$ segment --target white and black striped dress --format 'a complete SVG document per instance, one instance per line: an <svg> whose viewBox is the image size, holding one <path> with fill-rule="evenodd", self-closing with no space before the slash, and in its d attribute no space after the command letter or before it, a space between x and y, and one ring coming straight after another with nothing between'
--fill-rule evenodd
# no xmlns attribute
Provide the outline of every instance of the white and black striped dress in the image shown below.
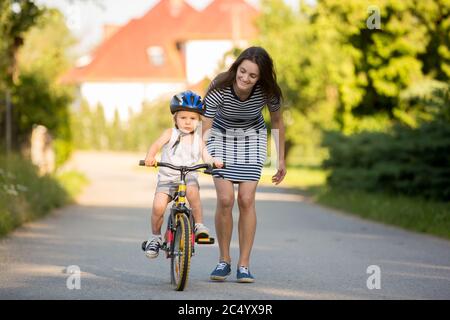
<svg viewBox="0 0 450 320"><path fill-rule="evenodd" d="M267 153L267 131L262 113L263 107L267 105L272 113L276 111L280 108L280 101L275 98L268 101L259 84L254 86L252 91L248 98L244 101L240 100L235 93L232 86L218 90L216 89L209 92L204 100L206 107L205 117L214 118L210 136L207 142L207 147L210 154L214 157L222 159L226 164L226 168L213 170L213 177L221 177L234 183L245 181L257 181L260 179L262 168L265 162Z"/></svg>

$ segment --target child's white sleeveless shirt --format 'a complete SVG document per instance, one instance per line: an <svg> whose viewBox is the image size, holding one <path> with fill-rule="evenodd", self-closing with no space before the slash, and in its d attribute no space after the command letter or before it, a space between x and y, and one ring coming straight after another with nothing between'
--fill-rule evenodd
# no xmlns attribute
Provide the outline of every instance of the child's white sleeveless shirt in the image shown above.
<svg viewBox="0 0 450 320"><path fill-rule="evenodd" d="M169 142L164 145L161 150L161 162L167 162L177 166L192 166L198 163L201 157L200 142L201 137L200 132L202 131L197 128L194 132L192 143L185 143L181 140L174 148L174 145L182 132L176 128L172 128L172 133ZM175 182L180 180L180 172L164 167L159 167L158 182ZM189 172L186 178L198 178L198 173L196 172Z"/></svg>

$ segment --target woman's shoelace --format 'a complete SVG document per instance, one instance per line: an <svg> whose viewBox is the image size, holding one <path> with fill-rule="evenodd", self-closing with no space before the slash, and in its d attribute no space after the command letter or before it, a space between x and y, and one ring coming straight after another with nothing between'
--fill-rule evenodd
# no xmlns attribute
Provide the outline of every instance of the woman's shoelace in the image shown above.
<svg viewBox="0 0 450 320"><path fill-rule="evenodd" d="M221 262L217 265L217 269L220 270L224 269L227 265L227 263L223 262Z"/></svg>
<svg viewBox="0 0 450 320"><path fill-rule="evenodd" d="M245 267L241 266L240 268L239 266L239 271L240 273L244 273L249 274L249 272L248 267Z"/></svg>

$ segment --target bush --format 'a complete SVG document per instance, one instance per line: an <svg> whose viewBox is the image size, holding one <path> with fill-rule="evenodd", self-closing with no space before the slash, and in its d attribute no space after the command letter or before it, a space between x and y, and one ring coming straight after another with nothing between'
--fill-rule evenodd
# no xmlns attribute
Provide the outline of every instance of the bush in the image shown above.
<svg viewBox="0 0 450 320"><path fill-rule="evenodd" d="M8 158L0 155L0 236L4 234L25 222L44 215L54 208L62 206L71 199L65 189L51 176L46 175L42 177L38 176L36 167L29 162L17 156L12 156Z"/></svg>
<svg viewBox="0 0 450 320"><path fill-rule="evenodd" d="M332 170L326 182L333 186L370 191L379 191L444 200L450 200L450 126L446 121L434 120L434 121L426 123L415 129L402 126L395 127L391 133L384 133L364 132L350 136L346 136L337 132L327 132L323 143L329 150L330 158L324 162L324 167Z"/></svg>
<svg viewBox="0 0 450 320"><path fill-rule="evenodd" d="M131 114L127 122L122 122L116 109L114 120L109 122L105 117L104 111L102 105L98 105L92 109L85 100L80 105L80 110L72 112L70 126L72 131L78 134L73 136L74 148L86 150L93 149L97 150L132 151L146 151L151 144L161 135L164 130L173 126L173 118L169 110L169 101L159 101L152 104L145 103L139 113Z"/></svg>

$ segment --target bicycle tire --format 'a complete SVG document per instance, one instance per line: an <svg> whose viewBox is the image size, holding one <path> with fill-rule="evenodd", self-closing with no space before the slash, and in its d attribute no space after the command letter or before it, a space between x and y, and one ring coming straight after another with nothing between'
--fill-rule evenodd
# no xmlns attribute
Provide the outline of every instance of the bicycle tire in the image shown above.
<svg viewBox="0 0 450 320"><path fill-rule="evenodd" d="M171 251L172 252L171 259L171 279L176 291L183 291L187 285L190 268L191 255L192 251L192 231L188 217L184 214L180 215L176 224L176 229L174 235Z"/></svg>

